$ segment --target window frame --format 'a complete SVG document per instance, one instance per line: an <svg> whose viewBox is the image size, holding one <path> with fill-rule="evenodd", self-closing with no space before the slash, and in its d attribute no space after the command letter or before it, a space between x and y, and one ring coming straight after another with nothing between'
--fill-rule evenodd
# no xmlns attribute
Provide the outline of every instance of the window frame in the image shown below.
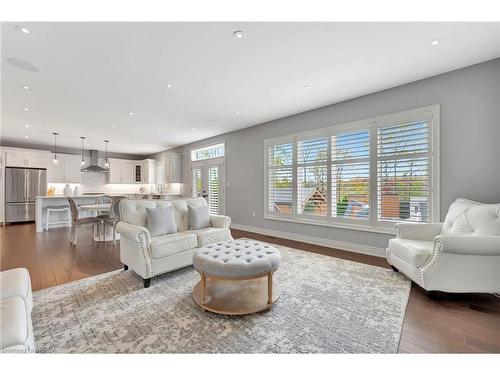
<svg viewBox="0 0 500 375"><path fill-rule="evenodd" d="M377 163L379 159L377 152L377 128L416 121L427 121L429 128L429 150L427 154L429 162L429 170L428 174L429 184L429 222L440 222L440 179L439 166L440 104L436 104L418 108L335 125L315 130L296 133L285 136L264 140L264 218L298 223L382 233L393 234L395 221L378 220L378 184ZM369 130L369 185L369 220L362 220L340 217L332 217L331 174L332 161L331 154L331 137L355 130ZM297 213L298 200L297 193L297 171L299 167L297 160L298 141L327 137L327 196L328 212L326 217ZM274 145L292 142L293 155L292 160L292 214L280 214L269 211L269 147Z"/></svg>

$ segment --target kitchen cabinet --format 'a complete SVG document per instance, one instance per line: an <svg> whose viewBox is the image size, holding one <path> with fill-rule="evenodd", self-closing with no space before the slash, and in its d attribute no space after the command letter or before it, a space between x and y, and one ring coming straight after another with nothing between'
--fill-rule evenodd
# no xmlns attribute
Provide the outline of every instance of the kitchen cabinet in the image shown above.
<svg viewBox="0 0 500 375"><path fill-rule="evenodd" d="M10 167L38 168L47 168L47 156L48 152L41 152L19 151L16 150L12 151L5 151L5 166Z"/></svg>
<svg viewBox="0 0 500 375"><path fill-rule="evenodd" d="M114 159L109 159L109 176L108 183L115 184L131 184L135 183L135 162L130 160Z"/></svg>
<svg viewBox="0 0 500 375"><path fill-rule="evenodd" d="M48 159L48 174L47 179L49 183L81 183L81 157L77 155L58 154L57 157L58 163L53 163L54 159L52 153Z"/></svg>
<svg viewBox="0 0 500 375"><path fill-rule="evenodd" d="M169 153L163 157L161 161L157 161L155 166L156 172L156 184L181 183L181 155L176 153Z"/></svg>
<svg viewBox="0 0 500 375"><path fill-rule="evenodd" d="M156 161L153 159L147 159L142 161L142 178L141 182L145 184L154 184L156 183L155 174L155 167Z"/></svg>

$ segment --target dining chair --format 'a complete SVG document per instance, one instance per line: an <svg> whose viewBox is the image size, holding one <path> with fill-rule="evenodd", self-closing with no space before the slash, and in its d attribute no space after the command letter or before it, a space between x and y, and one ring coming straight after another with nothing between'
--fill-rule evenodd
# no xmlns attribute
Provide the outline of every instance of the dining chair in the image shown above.
<svg viewBox="0 0 500 375"><path fill-rule="evenodd" d="M120 203L123 199L127 199L127 197L123 196L113 196L111 206L108 217L104 219L104 225L108 224L113 226L113 246L117 245L116 244L116 226L119 221L121 221L120 208Z"/></svg>
<svg viewBox="0 0 500 375"><path fill-rule="evenodd" d="M79 226L92 224L93 225L98 224L102 224L103 220L97 217L85 217L79 218L78 207L73 198L67 197L70 209L72 225L71 226L71 237L70 244L76 247L77 241L77 230ZM93 233L94 235L94 230Z"/></svg>

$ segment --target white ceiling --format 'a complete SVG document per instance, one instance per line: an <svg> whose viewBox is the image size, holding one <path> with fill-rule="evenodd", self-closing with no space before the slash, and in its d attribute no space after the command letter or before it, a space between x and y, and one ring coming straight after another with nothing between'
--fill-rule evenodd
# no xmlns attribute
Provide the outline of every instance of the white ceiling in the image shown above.
<svg viewBox="0 0 500 375"><path fill-rule="evenodd" d="M93 148L104 149L104 139L110 139L110 152L148 154L399 85L491 59L500 56L500 23L23 23L2 23L1 87L2 91L1 136L3 140L51 145L54 131L59 131L58 145L70 147L80 147L80 136L86 136ZM35 73L16 68L6 62L8 58L19 58L36 65L40 71ZM232 35L235 30L243 30L246 37L236 40ZM14 27L21 24L31 31L28 36ZM440 45L432 46L431 40L441 38ZM22 90L21 85L30 85L31 91ZM172 88L165 87L163 83L172 83Z"/></svg>

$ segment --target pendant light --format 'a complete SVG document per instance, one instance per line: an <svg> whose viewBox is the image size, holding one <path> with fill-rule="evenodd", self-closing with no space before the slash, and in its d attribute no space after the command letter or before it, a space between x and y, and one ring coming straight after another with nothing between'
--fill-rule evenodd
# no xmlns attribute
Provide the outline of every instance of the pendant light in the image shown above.
<svg viewBox="0 0 500 375"><path fill-rule="evenodd" d="M57 156L57 146L56 139L58 134L59 136L59 133L55 132L51 133L54 135L54 156L53 163L56 164L58 163Z"/></svg>
<svg viewBox="0 0 500 375"><path fill-rule="evenodd" d="M108 144L109 140L105 140L104 143L105 141L105 167L108 168L109 168L108 151Z"/></svg>
<svg viewBox="0 0 500 375"><path fill-rule="evenodd" d="M86 138L84 137L80 137L81 139L82 144L81 151L81 165L83 166L85 164L84 155L84 142Z"/></svg>

